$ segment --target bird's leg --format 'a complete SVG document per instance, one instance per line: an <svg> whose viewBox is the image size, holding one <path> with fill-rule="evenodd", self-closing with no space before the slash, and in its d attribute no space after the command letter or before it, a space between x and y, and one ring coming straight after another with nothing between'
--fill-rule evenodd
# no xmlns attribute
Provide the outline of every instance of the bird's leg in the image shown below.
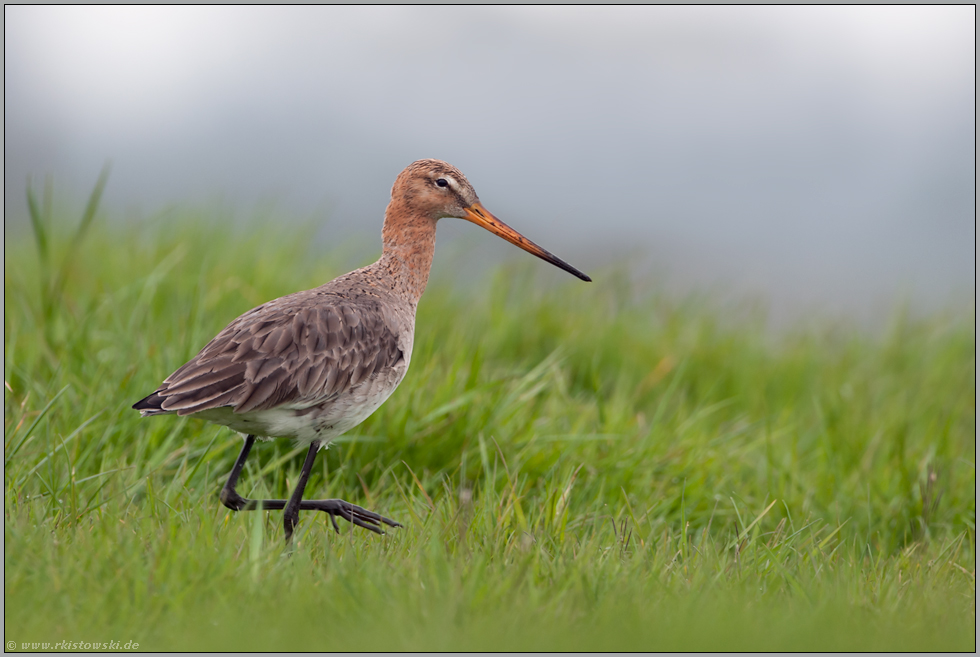
<svg viewBox="0 0 980 657"><path fill-rule="evenodd" d="M382 524L394 527L403 526L395 521L340 499L318 500L302 500L302 490L297 487L300 499L297 508L293 511L292 528L297 523L299 510L309 510L322 511L328 514L335 530L339 533L336 517L338 516L358 526L379 534L385 534L381 528ZM244 498L238 494L235 488L245 462L255 441L255 435L248 435L226 483L219 495L221 502L230 509L240 511L261 509L266 510L285 510L289 502L281 499L255 500ZM304 464L305 477L301 476L301 484L304 490L310 473ZM306 457L310 468L316 453L311 446L311 453ZM291 528L286 534L291 534Z"/></svg>
<svg viewBox="0 0 980 657"><path fill-rule="evenodd" d="M288 544L291 540L294 528L298 524L299 512L303 495L320 445L318 441L313 441L310 446L307 456L302 469L299 480L284 510L284 521L285 539Z"/></svg>
<svg viewBox="0 0 980 657"><path fill-rule="evenodd" d="M219 498L224 505L229 508L236 511L256 508L256 501L247 499L240 496L235 489L238 480L246 460L255 441L255 435L247 435L244 445L235 463L227 481L219 494Z"/></svg>

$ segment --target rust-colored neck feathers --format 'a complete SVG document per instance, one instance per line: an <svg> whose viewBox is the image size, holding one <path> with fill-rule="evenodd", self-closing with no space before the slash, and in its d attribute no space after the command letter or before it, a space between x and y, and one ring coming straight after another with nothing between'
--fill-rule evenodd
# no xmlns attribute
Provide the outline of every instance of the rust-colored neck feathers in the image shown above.
<svg viewBox="0 0 980 657"><path fill-rule="evenodd" d="M413 304L417 303L425 289L434 252L436 225L440 217L466 217L466 208L479 200L475 191L460 171L447 163L438 160L429 159L413 162L398 175L392 188L391 201L387 207L383 231L383 255L375 265L380 276L400 296Z"/></svg>
<svg viewBox="0 0 980 657"><path fill-rule="evenodd" d="M383 244L383 252L378 264L390 278L395 291L401 296L417 304L426 287L435 248L436 219L421 211L403 198L393 195L392 201L389 203L382 232Z"/></svg>

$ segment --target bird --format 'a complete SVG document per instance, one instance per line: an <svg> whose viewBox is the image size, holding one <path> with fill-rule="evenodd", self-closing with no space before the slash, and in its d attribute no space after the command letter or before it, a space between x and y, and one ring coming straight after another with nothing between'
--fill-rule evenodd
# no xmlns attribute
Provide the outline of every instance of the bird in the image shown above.
<svg viewBox="0 0 980 657"><path fill-rule="evenodd" d="M230 510L282 510L285 539L289 545L301 511L324 511L338 533L337 517L380 535L385 527L402 527L398 522L340 499L304 500L303 495L318 451L337 437L359 425L387 400L404 378L411 362L417 305L427 285L435 244L436 225L441 218L465 219L587 282L590 277L531 241L489 212L481 203L472 185L459 169L441 160L421 159L407 166L395 179L382 228L382 255L377 261L314 288L271 300L235 318L191 359L165 379L154 392L132 405L143 417L169 414L191 416L231 428L244 436L244 444L218 497ZM286 437L309 447L298 481L288 500L255 500L242 497L235 489L242 470L256 439L269 440Z"/></svg>

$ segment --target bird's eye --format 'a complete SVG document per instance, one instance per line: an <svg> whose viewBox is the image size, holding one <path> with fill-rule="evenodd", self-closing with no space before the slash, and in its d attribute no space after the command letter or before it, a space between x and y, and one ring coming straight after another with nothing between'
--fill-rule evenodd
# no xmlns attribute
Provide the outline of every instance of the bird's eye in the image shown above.
<svg viewBox="0 0 980 657"><path fill-rule="evenodd" d="M449 186L449 184L447 180L443 178L440 178L435 181L436 185L444 188Z"/></svg>

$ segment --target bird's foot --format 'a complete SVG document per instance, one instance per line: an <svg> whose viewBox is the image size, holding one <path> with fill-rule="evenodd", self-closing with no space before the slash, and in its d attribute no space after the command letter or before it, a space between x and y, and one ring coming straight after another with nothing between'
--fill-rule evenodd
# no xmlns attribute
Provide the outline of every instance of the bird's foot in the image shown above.
<svg viewBox="0 0 980 657"><path fill-rule="evenodd" d="M316 500L303 500L299 502L298 507L290 508L286 500L271 499L267 500L256 500L244 498L233 489L225 487L219 494L219 498L226 507L235 511L244 511L261 509L269 511L284 510L284 530L288 542L298 522L299 511L322 511L328 514L335 531L340 531L336 520L337 516L355 525L381 535L385 534L382 525L393 527L403 527L400 523L363 508L340 499Z"/></svg>
<svg viewBox="0 0 980 657"><path fill-rule="evenodd" d="M330 499L328 500L304 500L301 504L301 509L318 510L327 513L336 532L341 532L335 518L339 517L350 522L355 525L361 527L378 534L385 534L382 524L392 527L403 527L400 523L363 508L340 499Z"/></svg>

